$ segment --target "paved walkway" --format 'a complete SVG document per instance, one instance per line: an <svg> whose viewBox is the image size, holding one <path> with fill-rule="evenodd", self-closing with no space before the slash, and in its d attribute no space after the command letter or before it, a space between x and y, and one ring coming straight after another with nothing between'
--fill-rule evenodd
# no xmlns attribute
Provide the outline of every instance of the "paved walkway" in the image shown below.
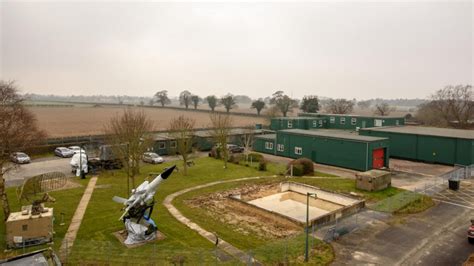
<svg viewBox="0 0 474 266"><path fill-rule="evenodd" d="M65 261L73 245L80 227L83 218L89 202L95 187L97 180L97 176L93 176L90 180L86 189L77 207L65 236L62 242L59 253L61 260Z"/></svg>
<svg viewBox="0 0 474 266"><path fill-rule="evenodd" d="M226 183L242 181L263 178L261 177L251 177L247 178L244 178L212 182L178 191L169 195L164 199L163 204L174 217L179 221L213 243L216 243L216 235L213 233L207 231L189 219L182 215L182 214L177 208L172 205L172 201L177 197L191 191L212 186L219 184ZM226 241L219 238L218 247L227 253L238 259L244 263L254 263L255 265L259 265L257 261L241 250L235 247Z"/></svg>

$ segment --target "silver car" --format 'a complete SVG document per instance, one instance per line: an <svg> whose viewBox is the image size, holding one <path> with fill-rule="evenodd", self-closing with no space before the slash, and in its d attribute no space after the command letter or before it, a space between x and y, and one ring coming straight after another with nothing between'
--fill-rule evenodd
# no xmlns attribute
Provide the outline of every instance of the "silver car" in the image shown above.
<svg viewBox="0 0 474 266"><path fill-rule="evenodd" d="M55 155L60 157L67 158L72 157L74 155L74 151L73 151L70 149L63 147L59 147L54 150Z"/></svg>
<svg viewBox="0 0 474 266"><path fill-rule="evenodd" d="M145 152L142 158L143 162L154 164L159 164L164 162L164 159L162 157L155 153L151 152Z"/></svg>
<svg viewBox="0 0 474 266"><path fill-rule="evenodd" d="M10 155L10 157L11 161L18 164L26 164L31 162L31 161L30 157L26 154L22 152L15 152Z"/></svg>

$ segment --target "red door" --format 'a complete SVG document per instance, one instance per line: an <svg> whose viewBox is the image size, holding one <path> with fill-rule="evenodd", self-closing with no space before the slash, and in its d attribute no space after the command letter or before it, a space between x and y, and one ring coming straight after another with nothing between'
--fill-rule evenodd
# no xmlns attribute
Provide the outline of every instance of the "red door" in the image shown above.
<svg viewBox="0 0 474 266"><path fill-rule="evenodd" d="M385 167L384 166L384 149L382 148L374 150L373 151L373 169L377 169Z"/></svg>

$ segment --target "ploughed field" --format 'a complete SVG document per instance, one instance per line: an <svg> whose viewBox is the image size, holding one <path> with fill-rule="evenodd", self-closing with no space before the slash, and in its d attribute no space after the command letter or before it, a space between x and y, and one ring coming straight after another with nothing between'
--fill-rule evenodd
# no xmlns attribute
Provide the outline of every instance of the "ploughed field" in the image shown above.
<svg viewBox="0 0 474 266"><path fill-rule="evenodd" d="M104 126L111 118L123 111L125 107L111 107L108 106L104 107L28 107L36 116L38 120L39 127L47 132L49 137L63 137L74 136L103 134ZM154 123L154 130L165 130L169 127L169 123L172 119L181 115L192 118L196 120L196 128L210 127L209 113L200 112L184 111L170 109L144 108L134 107L137 109L142 109ZM264 123L264 118L233 115L232 114L234 127L243 126L253 126L258 123Z"/></svg>

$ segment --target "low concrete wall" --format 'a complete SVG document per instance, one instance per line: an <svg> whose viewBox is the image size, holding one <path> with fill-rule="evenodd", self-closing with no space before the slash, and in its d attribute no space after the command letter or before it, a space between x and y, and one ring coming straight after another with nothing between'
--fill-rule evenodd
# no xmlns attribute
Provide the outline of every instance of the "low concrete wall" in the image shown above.
<svg viewBox="0 0 474 266"><path fill-rule="evenodd" d="M290 182L285 182L280 184L280 192L290 191L297 192L305 195L308 193L316 193L317 197L321 199L326 201L333 202L339 205L348 206L353 204L359 201L359 200L332 192L326 191L316 187L300 183Z"/></svg>
<svg viewBox="0 0 474 266"><path fill-rule="evenodd" d="M306 193L316 193L318 199L310 198L310 206L313 206L330 211L330 212L323 216L310 220L310 225L322 225L350 215L356 213L361 209L365 207L365 201L338 194L333 192L326 191L316 187L304 184L292 182L284 182L280 184L280 191L292 193L286 197L306 204ZM305 223L292 218L246 202L237 197L231 196L230 199L240 203L265 212L270 213L278 217L283 218L305 227ZM336 209L334 208L338 205L340 208Z"/></svg>

